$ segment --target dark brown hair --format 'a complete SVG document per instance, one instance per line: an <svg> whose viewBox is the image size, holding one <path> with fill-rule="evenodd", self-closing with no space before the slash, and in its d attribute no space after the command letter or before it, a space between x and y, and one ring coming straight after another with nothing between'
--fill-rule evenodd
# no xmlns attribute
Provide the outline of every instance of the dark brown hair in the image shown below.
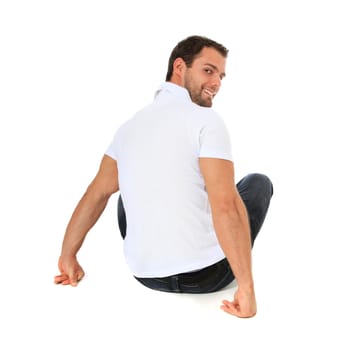
<svg viewBox="0 0 347 350"><path fill-rule="evenodd" d="M166 81L169 81L171 79L173 71L173 64L175 60L179 57L183 59L187 67L191 67L192 64L195 58L201 51L205 47L211 47L217 50L223 57L227 57L229 51L224 46L208 38L201 36L195 36L197 35L188 37L177 44L173 50L169 59L168 65L168 69L166 77Z"/></svg>

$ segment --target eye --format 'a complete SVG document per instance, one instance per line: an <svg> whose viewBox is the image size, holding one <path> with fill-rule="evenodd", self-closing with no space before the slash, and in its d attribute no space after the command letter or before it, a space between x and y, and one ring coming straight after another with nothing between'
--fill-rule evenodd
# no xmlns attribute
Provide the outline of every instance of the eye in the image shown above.
<svg viewBox="0 0 347 350"><path fill-rule="evenodd" d="M210 75L210 74L214 74L213 73L212 69L208 68L205 68L205 72Z"/></svg>

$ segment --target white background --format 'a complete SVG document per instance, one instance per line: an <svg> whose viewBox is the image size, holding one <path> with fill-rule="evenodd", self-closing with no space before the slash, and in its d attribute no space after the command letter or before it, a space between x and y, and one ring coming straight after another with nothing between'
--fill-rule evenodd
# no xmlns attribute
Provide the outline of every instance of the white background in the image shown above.
<svg viewBox="0 0 347 350"><path fill-rule="evenodd" d="M0 349L139 349L310 349L319 345L326 349L346 349L346 264L345 249L346 223L346 150L345 131L347 84L346 12L343 1L330 0L252 1L134 1L29 1L3 0L0 4L0 201L1 209L0 232ZM142 287L132 277L123 259L122 244L117 228L115 211L117 195L112 198L104 214L88 236L78 257L88 276L77 288L53 285L62 238L71 213L95 174L102 156L118 126L140 108L152 100L155 89L165 79L168 57L177 42L192 34L205 35L224 44L230 50L226 79L213 107L222 115L230 131L238 180L249 172L263 172L270 176L274 184L275 192L267 218L253 251L254 273L258 302L258 315L253 319L239 320L218 309L222 298L232 299L234 287L215 294L195 296L160 293Z"/></svg>

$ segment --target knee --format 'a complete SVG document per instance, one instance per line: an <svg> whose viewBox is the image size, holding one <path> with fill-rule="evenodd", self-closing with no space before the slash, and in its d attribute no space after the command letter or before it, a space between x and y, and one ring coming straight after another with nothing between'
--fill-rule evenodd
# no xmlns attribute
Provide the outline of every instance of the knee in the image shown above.
<svg viewBox="0 0 347 350"><path fill-rule="evenodd" d="M268 176L260 173L252 173L248 175L247 175L245 179L247 179L248 184L252 187L257 189L259 191L263 192L266 197L271 198L273 194L273 186L272 182Z"/></svg>

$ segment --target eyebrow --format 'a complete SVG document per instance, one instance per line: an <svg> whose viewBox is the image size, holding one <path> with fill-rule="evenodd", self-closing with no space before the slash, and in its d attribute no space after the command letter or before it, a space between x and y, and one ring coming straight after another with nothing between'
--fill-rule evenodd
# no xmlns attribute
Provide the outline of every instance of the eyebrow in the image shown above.
<svg viewBox="0 0 347 350"><path fill-rule="evenodd" d="M205 65L210 67L217 71L218 73L219 71L218 67L210 63L205 63ZM226 74L225 73L221 73L221 77L225 78L226 76Z"/></svg>

